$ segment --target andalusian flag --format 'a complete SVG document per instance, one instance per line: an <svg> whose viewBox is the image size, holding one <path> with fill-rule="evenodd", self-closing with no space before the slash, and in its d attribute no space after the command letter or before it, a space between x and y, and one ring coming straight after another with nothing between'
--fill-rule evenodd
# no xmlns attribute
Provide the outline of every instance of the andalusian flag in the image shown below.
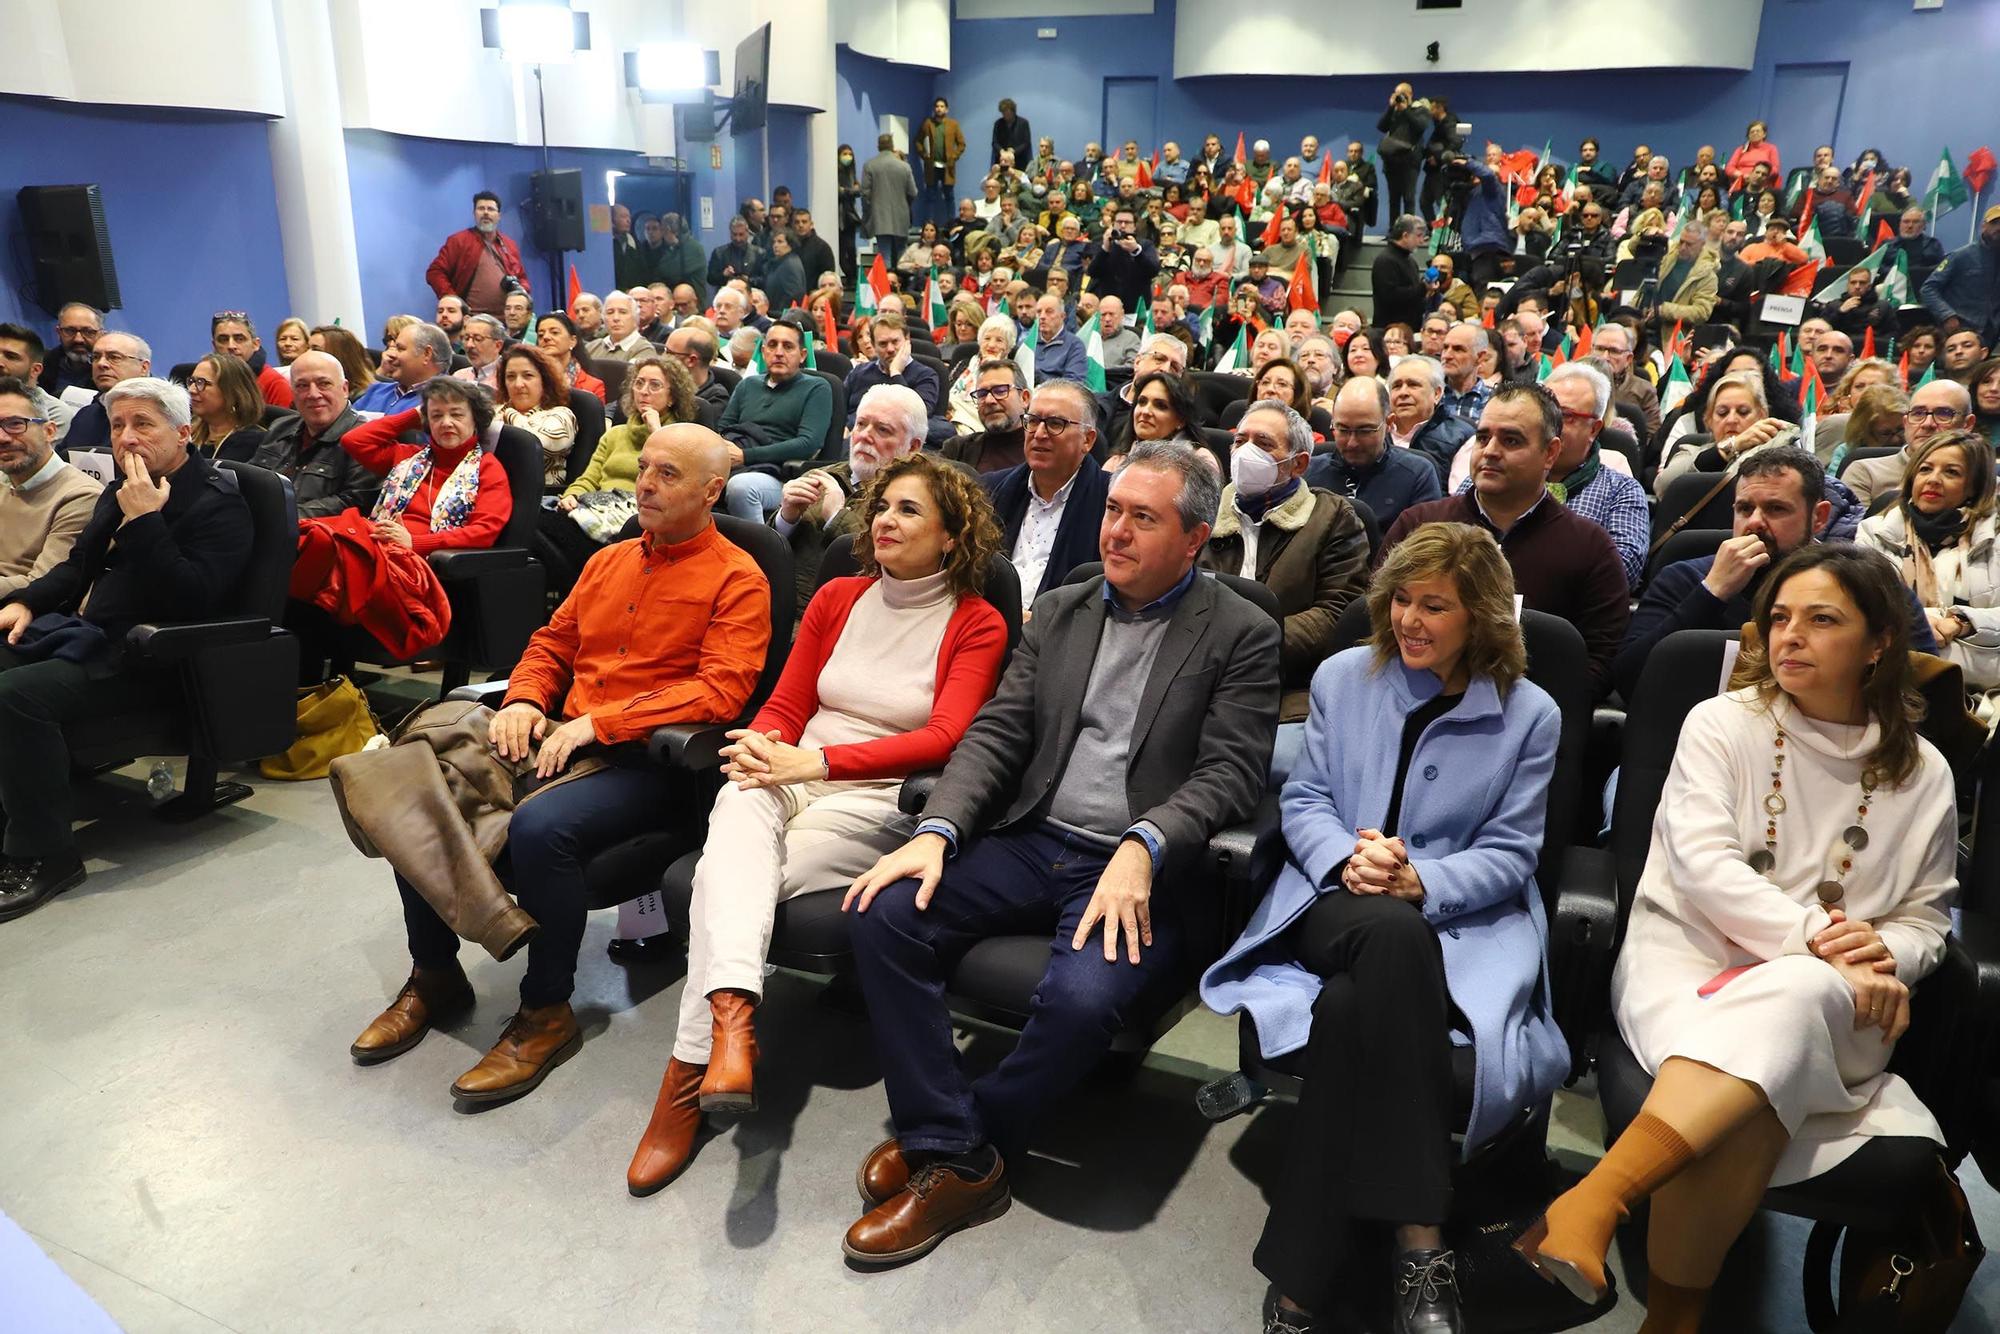
<svg viewBox="0 0 2000 1334"><path fill-rule="evenodd" d="M1238 330L1233 343L1218 361L1214 369L1216 374L1226 374L1235 373L1239 367L1247 368L1249 364L1249 350L1248 325L1247 321L1238 323Z"/></svg>
<svg viewBox="0 0 2000 1334"><path fill-rule="evenodd" d="M1782 378L1786 373L1788 356L1786 332L1781 328L1767 358L1767 364L1774 375Z"/></svg>
<svg viewBox="0 0 2000 1334"><path fill-rule="evenodd" d="M816 341L814 335L809 331L803 331L804 357L804 368L817 370L816 351Z"/></svg>
<svg viewBox="0 0 2000 1334"><path fill-rule="evenodd" d="M1203 349L1207 349L1211 344L1215 303L1211 302L1209 306L1203 307L1196 321L1195 329L1198 344Z"/></svg>
<svg viewBox="0 0 2000 1334"><path fill-rule="evenodd" d="M1837 278L1824 286L1814 296L1815 301L1823 302L1843 295L1847 275L1857 268L1869 272L1882 300L1898 305L1905 304L1909 298L1909 283L1907 259L1903 251L1897 247L1893 264L1886 263L1889 251L1886 245L1879 245L1867 257L1849 268L1841 270Z"/></svg>
<svg viewBox="0 0 2000 1334"><path fill-rule="evenodd" d="M1087 365L1085 380L1093 392L1102 393L1106 387L1103 341L1099 329L1099 317L1094 313L1079 331L1079 340L1084 345Z"/></svg>
<svg viewBox="0 0 2000 1334"><path fill-rule="evenodd" d="M750 363L752 374L756 377L761 378L767 375L767 368L762 353L762 336L760 335Z"/></svg>
<svg viewBox="0 0 2000 1334"><path fill-rule="evenodd" d="M1149 302L1142 296L1136 320L1137 330L1142 341L1156 331ZM1094 315L1091 323L1096 324Z"/></svg>
<svg viewBox="0 0 2000 1334"><path fill-rule="evenodd" d="M890 280L887 267L881 254L877 253L870 268L864 273L858 274L854 308L856 317L871 317L877 312L879 298L890 290Z"/></svg>
<svg viewBox="0 0 2000 1334"><path fill-rule="evenodd" d="M1813 448L1817 419L1824 394L1824 388L1815 363L1808 361L1802 371L1800 396L1802 409L1799 440L1802 446L1808 450Z"/></svg>
<svg viewBox="0 0 2000 1334"><path fill-rule="evenodd" d="M1675 410L1691 391L1692 385L1685 365L1679 355L1674 355L1671 360L1661 384L1659 395L1660 412L1664 415Z"/></svg>
<svg viewBox="0 0 2000 1334"><path fill-rule="evenodd" d="M926 302L928 313L926 328L932 330L944 327L948 318L948 306L943 296L936 267L932 265L929 270L926 291Z"/></svg>
<svg viewBox="0 0 2000 1334"><path fill-rule="evenodd" d="M1039 321L1033 321L1023 332L1017 344L1014 357L1024 376L1027 389L1032 390L1036 384L1035 353L1038 343Z"/></svg>
<svg viewBox="0 0 2000 1334"><path fill-rule="evenodd" d="M1926 205L1933 218L1969 203L1970 197L1967 185L1955 169L1948 148L1942 149L1939 161L1928 181L1924 196Z"/></svg>
<svg viewBox="0 0 2000 1334"><path fill-rule="evenodd" d="M1809 260L1824 262L1827 258L1827 253L1817 221L1815 216L1802 232L1799 244Z"/></svg>
<svg viewBox="0 0 2000 1334"><path fill-rule="evenodd" d="M1910 389L1912 393L1933 382L1936 376L1936 367L1937 361L1935 357L1932 362L1927 366L1923 374Z"/></svg>
<svg viewBox="0 0 2000 1334"><path fill-rule="evenodd" d="M1546 352L1538 355L1535 379L1538 384L1544 382L1555 367L1555 362Z"/></svg>
<svg viewBox="0 0 2000 1334"><path fill-rule="evenodd" d="M1884 275L1878 266L1878 292L1882 300L1898 306L1911 304L1912 296L1906 252L1901 248L1897 248L1893 268Z"/></svg>

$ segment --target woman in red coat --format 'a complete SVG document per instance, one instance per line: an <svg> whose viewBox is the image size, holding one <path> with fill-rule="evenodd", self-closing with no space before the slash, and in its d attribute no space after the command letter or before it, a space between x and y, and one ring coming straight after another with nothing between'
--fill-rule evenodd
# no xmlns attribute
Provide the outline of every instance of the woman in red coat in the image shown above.
<svg viewBox="0 0 2000 1334"><path fill-rule="evenodd" d="M921 453L892 461L867 482L863 503L870 525L855 554L862 574L825 583L809 603L784 671L769 701L723 752L727 782L716 799L690 908L689 961L677 1035L653 1114L627 1172L630 1193L644 1196L664 1186L689 1162L703 1111L748 1111L755 1107L753 1009L760 996L776 904L796 895L843 886L908 837L914 822L898 812L900 779L915 771L940 767L994 689L1006 647L1006 622L980 594L1000 535L984 490L974 477Z"/></svg>

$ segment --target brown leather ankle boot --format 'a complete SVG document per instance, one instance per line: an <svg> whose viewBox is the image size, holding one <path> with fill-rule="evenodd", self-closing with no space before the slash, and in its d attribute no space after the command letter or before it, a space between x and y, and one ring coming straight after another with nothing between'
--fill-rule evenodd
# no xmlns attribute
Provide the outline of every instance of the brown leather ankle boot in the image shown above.
<svg viewBox="0 0 2000 1334"><path fill-rule="evenodd" d="M435 1023L447 1022L471 1009L474 995L464 972L455 965L448 968L415 968L394 1001L351 1043L350 1054L357 1063L366 1065L385 1062L415 1047Z"/></svg>
<svg viewBox="0 0 2000 1334"><path fill-rule="evenodd" d="M573 1054L581 1044L581 1031L567 1001L549 1006L521 1009L512 1017L500 1038L475 1067L459 1077L450 1090L456 1099L477 1103L504 1101L531 1092L556 1066Z"/></svg>
<svg viewBox="0 0 2000 1334"><path fill-rule="evenodd" d="M707 1112L752 1112L756 1107L753 1074L757 1051L754 1023L755 1000L742 991L724 988L710 995L713 1019L711 1056L699 1092L700 1108Z"/></svg>
<svg viewBox="0 0 2000 1334"><path fill-rule="evenodd" d="M699 1088L707 1068L670 1058L651 1117L628 1167L628 1191L635 1197L649 1196L671 1182L690 1163L702 1119L698 1100Z"/></svg>

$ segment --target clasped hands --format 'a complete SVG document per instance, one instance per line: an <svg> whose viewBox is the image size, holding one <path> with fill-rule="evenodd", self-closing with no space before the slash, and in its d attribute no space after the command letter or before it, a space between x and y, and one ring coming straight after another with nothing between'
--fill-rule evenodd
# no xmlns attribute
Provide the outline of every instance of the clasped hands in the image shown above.
<svg viewBox="0 0 2000 1334"><path fill-rule="evenodd" d="M1836 968L1854 991L1856 1009L1855 1030L1876 1026L1883 1029L1883 1043L1893 1042L1910 1026L1909 987L1895 975L1896 962L1883 939L1869 922L1848 918L1843 909L1830 909L1831 924L1808 942L1813 954Z"/></svg>
<svg viewBox="0 0 2000 1334"><path fill-rule="evenodd" d="M1425 896L1424 888L1401 837L1384 837L1379 830L1365 828L1357 831L1357 840L1353 853L1341 869L1341 883L1349 892L1357 894L1385 894L1416 904L1421 904Z"/></svg>
<svg viewBox="0 0 2000 1334"><path fill-rule="evenodd" d="M783 742L777 729L762 733L749 729L733 729L725 735L731 743L719 752L725 779L745 790L779 787L828 778L828 768L822 750L802 748Z"/></svg>

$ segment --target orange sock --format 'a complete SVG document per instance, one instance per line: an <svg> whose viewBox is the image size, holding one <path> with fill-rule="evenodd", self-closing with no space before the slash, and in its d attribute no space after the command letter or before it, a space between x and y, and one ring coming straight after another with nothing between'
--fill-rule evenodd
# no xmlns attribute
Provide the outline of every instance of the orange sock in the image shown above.
<svg viewBox="0 0 2000 1334"><path fill-rule="evenodd" d="M1577 1185L1550 1204L1546 1214L1548 1233L1540 1248L1542 1254L1567 1261L1601 1290L1605 1285L1603 1262L1617 1225L1634 1204L1645 1198L1684 1168L1695 1157L1689 1145L1673 1127L1653 1115L1642 1113L1626 1129L1592 1171Z"/></svg>
<svg viewBox="0 0 2000 1334"><path fill-rule="evenodd" d="M1670 1283L1649 1271L1646 1316L1638 1334L1698 1334L1710 1289L1681 1287Z"/></svg>

